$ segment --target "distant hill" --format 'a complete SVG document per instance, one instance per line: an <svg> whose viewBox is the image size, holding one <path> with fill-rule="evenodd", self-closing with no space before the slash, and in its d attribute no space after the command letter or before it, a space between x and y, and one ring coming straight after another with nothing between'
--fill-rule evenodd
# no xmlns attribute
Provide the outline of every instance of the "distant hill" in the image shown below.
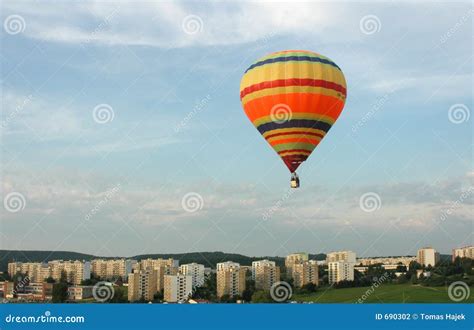
<svg viewBox="0 0 474 330"><path fill-rule="evenodd" d="M66 251L33 251L11 250L0 250L0 271L6 271L7 269L8 262L16 261L25 262L47 262L53 260L90 260L96 257L92 255L79 253Z"/></svg>
<svg viewBox="0 0 474 330"><path fill-rule="evenodd" d="M284 266L284 258L267 256L261 257L250 257L239 254L219 252L191 252L189 253L161 254L148 254L133 256L128 258L139 260L149 258L171 258L179 260L180 264L184 264L194 262L206 265L204 266L214 268L217 263L225 261L232 261L237 262L243 265L250 265L254 261L264 259L268 259L273 261L280 266ZM34 251L12 250L0 250L0 271L6 271L8 263L13 261L28 262L47 262L53 260L90 260L98 258L112 259L114 257L104 257L66 251ZM308 258L318 260L325 260L326 254L310 254Z"/></svg>

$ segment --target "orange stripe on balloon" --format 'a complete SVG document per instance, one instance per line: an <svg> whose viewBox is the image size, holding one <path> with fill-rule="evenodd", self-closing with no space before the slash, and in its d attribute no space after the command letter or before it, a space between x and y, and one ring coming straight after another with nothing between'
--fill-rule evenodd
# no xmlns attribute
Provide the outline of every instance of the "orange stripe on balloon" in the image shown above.
<svg viewBox="0 0 474 330"><path fill-rule="evenodd" d="M252 122L259 118L271 115L272 108L280 104L284 104L290 108L292 113L311 113L329 116L336 121L344 106L344 102L336 98L329 96L319 94L303 93L290 93L288 94L282 94L266 96L247 102L244 107L245 113Z"/></svg>

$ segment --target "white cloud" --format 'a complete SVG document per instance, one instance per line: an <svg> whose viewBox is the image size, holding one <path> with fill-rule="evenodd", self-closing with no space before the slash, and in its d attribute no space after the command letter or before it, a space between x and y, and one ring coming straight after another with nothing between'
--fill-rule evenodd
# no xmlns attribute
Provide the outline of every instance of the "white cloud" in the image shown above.
<svg viewBox="0 0 474 330"><path fill-rule="evenodd" d="M98 1L91 1L74 5L74 10L71 10L71 4L54 4L54 7L45 5L36 8L33 12L29 3L10 3L4 4L7 10L24 16L27 23L26 36L35 39L67 43L81 43L90 42L111 45L120 44L165 47L180 47L196 45L228 45L255 41L275 34L310 33L323 37L329 28L340 32L338 25L343 19L344 9L321 3L272 3L268 2L252 3L208 3L204 5L169 2L152 3L148 2L140 2L140 4L120 3L115 6ZM199 19L193 23L201 25L199 33L186 33L186 18L190 15L194 15Z"/></svg>

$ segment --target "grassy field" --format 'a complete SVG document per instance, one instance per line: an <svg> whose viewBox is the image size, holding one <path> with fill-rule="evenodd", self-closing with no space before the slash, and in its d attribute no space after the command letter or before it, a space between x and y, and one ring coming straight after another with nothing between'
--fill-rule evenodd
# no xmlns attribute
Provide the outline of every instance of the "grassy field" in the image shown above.
<svg viewBox="0 0 474 330"><path fill-rule="evenodd" d="M362 302L367 303L454 303L450 299L447 292L447 287L424 287L419 285L405 284L386 284L378 287L373 290L369 287L348 288L340 289L334 289L320 288L316 293L303 295L294 294L291 300L297 301L321 303L355 303L365 294L366 299ZM470 287L472 292L467 300L463 300L462 303L474 303L474 287Z"/></svg>

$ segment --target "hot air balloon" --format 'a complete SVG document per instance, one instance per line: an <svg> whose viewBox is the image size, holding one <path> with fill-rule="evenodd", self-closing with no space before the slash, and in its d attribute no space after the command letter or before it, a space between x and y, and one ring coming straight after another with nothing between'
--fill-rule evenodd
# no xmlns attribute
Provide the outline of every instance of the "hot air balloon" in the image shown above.
<svg viewBox="0 0 474 330"><path fill-rule="evenodd" d="M314 52L302 50L286 50L273 53L259 59L246 70L242 78L240 88L240 96L244 112L255 127L282 159L291 173L291 188L299 188L299 178L296 172L301 163L305 161L327 133L339 116L344 106L346 98L346 84L344 76L340 68L330 59Z"/></svg>

